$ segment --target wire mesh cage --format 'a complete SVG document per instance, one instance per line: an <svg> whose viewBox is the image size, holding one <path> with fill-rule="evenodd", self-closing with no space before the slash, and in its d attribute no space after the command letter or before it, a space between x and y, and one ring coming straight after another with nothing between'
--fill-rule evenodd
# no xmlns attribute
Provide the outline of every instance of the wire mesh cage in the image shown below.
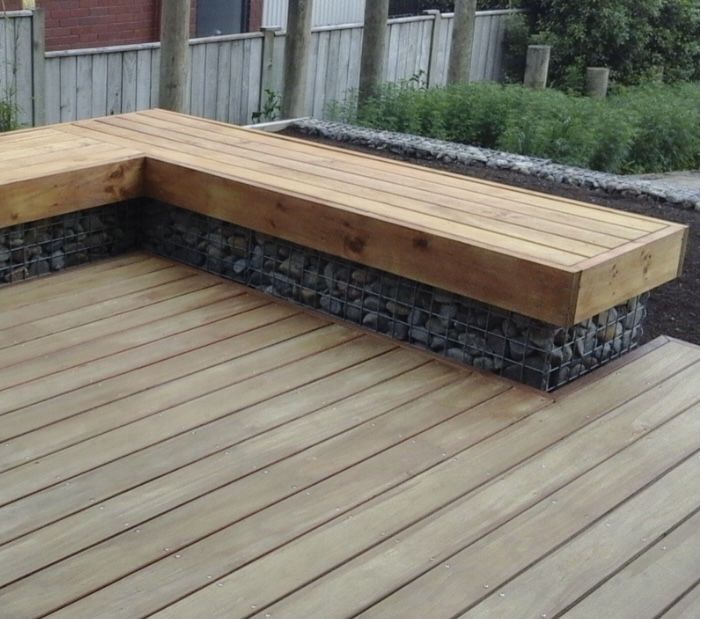
<svg viewBox="0 0 701 619"><path fill-rule="evenodd" d="M69 267L122 253L134 247L136 240L136 203L126 202L84 210L0 229L0 286L40 276Z"/></svg>
<svg viewBox="0 0 701 619"><path fill-rule="evenodd" d="M647 294L636 297L570 328L561 328L414 281L169 205L152 202L143 208L142 247L277 296L313 308L463 363L499 374L544 390L555 389L634 348L640 340L646 311Z"/></svg>

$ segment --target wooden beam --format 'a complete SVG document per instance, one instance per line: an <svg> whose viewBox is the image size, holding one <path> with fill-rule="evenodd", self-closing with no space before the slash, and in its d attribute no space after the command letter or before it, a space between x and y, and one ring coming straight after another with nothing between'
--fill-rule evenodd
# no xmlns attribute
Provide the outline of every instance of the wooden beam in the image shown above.
<svg viewBox="0 0 701 619"><path fill-rule="evenodd" d="M452 35L447 76L447 83L449 84L469 81L471 60L476 17L476 0L456 0Z"/></svg>
<svg viewBox="0 0 701 619"><path fill-rule="evenodd" d="M32 122L33 126L38 126L46 124L46 103L45 94L46 90L45 29L45 12L43 8L34 10L31 27L32 37Z"/></svg>
<svg viewBox="0 0 701 619"><path fill-rule="evenodd" d="M418 231L406 225L382 220L373 216L335 208L318 201L255 185L205 170L148 157L145 175L145 193L153 198L296 243L458 293L467 294L482 301L562 325L567 324L578 274L553 266L541 264L510 255L499 250L483 248L456 240Z"/></svg>
<svg viewBox="0 0 701 619"><path fill-rule="evenodd" d="M313 0L289 0L285 53L285 66L284 89L282 101L282 112L283 118L301 117L305 114L306 96L306 89L311 32Z"/></svg>
<svg viewBox="0 0 701 619"><path fill-rule="evenodd" d="M359 97L361 102L374 94L383 77L385 45L389 5L389 0L367 1L365 7L359 90Z"/></svg>
<svg viewBox="0 0 701 619"><path fill-rule="evenodd" d="M169 110L185 112L188 104L189 46L190 16L190 0L161 0L161 38L159 88L159 107Z"/></svg>

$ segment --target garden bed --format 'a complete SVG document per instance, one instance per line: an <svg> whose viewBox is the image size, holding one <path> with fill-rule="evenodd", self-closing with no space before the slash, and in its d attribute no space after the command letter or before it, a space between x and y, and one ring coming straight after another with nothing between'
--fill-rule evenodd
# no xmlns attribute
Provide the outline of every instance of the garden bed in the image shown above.
<svg viewBox="0 0 701 619"><path fill-rule="evenodd" d="M360 152L378 154L392 159L409 162L432 168L484 179L493 180L507 184L630 212L660 218L689 226L688 244L683 272L679 278L654 290L649 300L649 312L642 341L648 341L662 334L699 344L699 212L692 209L683 209L650 197L640 196L633 197L574 186L514 171L489 167L479 163L467 164L422 159L401 154L378 150L365 146L309 135L295 128L289 128L283 134L320 143L346 148Z"/></svg>

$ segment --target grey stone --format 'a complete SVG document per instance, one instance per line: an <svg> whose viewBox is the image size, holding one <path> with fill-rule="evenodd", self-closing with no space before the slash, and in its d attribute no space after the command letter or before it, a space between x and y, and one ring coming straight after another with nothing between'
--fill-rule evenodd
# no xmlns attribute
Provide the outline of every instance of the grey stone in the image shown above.
<svg viewBox="0 0 701 619"><path fill-rule="evenodd" d="M360 286L365 285L369 283L374 279L371 273L367 270L356 269L351 272L351 280L356 284Z"/></svg>
<svg viewBox="0 0 701 619"><path fill-rule="evenodd" d="M362 307L356 304L348 303L345 308L345 317L349 320L359 323L362 321L363 315L363 311Z"/></svg>
<svg viewBox="0 0 701 619"><path fill-rule="evenodd" d="M410 312L408 316L407 321L411 326L421 326L425 324L428 314L424 311L418 308L413 308Z"/></svg>
<svg viewBox="0 0 701 619"><path fill-rule="evenodd" d="M494 361L491 357L483 356L475 357L472 361L472 365L476 368L487 371L493 371L496 369Z"/></svg>
<svg viewBox="0 0 701 619"><path fill-rule="evenodd" d="M515 361L519 361L523 360L526 354L527 346L527 341L525 336L517 336L509 339L507 353L509 358Z"/></svg>
<svg viewBox="0 0 701 619"><path fill-rule="evenodd" d="M318 294L315 290L307 288L302 288L300 292L300 300L305 304L309 306L315 307L317 303L318 299Z"/></svg>
<svg viewBox="0 0 701 619"><path fill-rule="evenodd" d="M579 326L575 327L575 351L581 358L592 353L596 344L597 338L597 329L592 325L586 327Z"/></svg>
<svg viewBox="0 0 701 619"><path fill-rule="evenodd" d="M52 253L50 263L51 269L55 271L65 269L65 255L63 251L57 250Z"/></svg>
<svg viewBox="0 0 701 619"><path fill-rule="evenodd" d="M425 328L418 327L414 327L409 330L409 337L413 340L419 342L423 344L428 345L430 337L431 337L429 333Z"/></svg>
<svg viewBox="0 0 701 619"><path fill-rule="evenodd" d="M223 256L223 252L221 247L214 245L209 245L206 250L208 258L215 260L220 260Z"/></svg>
<svg viewBox="0 0 701 619"><path fill-rule="evenodd" d="M388 312L394 315L401 316L407 316L410 312L410 308L405 305L392 301L388 301L385 306Z"/></svg>
<svg viewBox="0 0 701 619"><path fill-rule="evenodd" d="M504 356L506 352L506 348L507 340L503 335L500 330L494 330L487 333L486 341L492 351L498 356Z"/></svg>
<svg viewBox="0 0 701 619"><path fill-rule="evenodd" d="M502 323L502 332L508 339L515 338L519 334L519 330L515 323L511 320L509 318L505 318Z"/></svg>
<svg viewBox="0 0 701 619"><path fill-rule="evenodd" d="M570 362L574 356L574 352L570 344L566 344L558 348L553 349L550 354L551 356L551 361L553 365L562 365Z"/></svg>
<svg viewBox="0 0 701 619"><path fill-rule="evenodd" d="M528 338L530 343L535 347L543 351L548 352L554 347L554 331L551 329L532 327L528 328Z"/></svg>
<svg viewBox="0 0 701 619"><path fill-rule="evenodd" d="M232 269L235 274L240 275L245 272L248 267L248 262L245 258L241 258L233 262Z"/></svg>
<svg viewBox="0 0 701 619"><path fill-rule="evenodd" d="M342 304L337 300L327 295L323 295L320 299L320 304L321 308L330 313L337 315L341 314L342 308Z"/></svg>
<svg viewBox="0 0 701 619"><path fill-rule="evenodd" d="M623 325L619 322L615 322L617 323L609 324L605 329L600 329L597 333L597 338L601 341L609 341L617 337L622 336L624 330Z"/></svg>
<svg viewBox="0 0 701 619"><path fill-rule="evenodd" d="M304 257L300 258L298 254L294 254L279 264L278 269L279 272L285 275L293 278L298 281L301 279L304 268Z"/></svg>
<svg viewBox="0 0 701 619"><path fill-rule="evenodd" d="M426 328L433 333L438 333L442 334L447 331L448 323L442 319L437 317L431 317L426 323Z"/></svg>
<svg viewBox="0 0 701 619"><path fill-rule="evenodd" d="M646 310L644 306L639 305L633 309L630 309L630 313L627 314L623 320L623 325L625 329L631 329L641 323L645 316Z"/></svg>
<svg viewBox="0 0 701 619"><path fill-rule="evenodd" d="M229 237L227 243L228 243L229 251L234 255L239 257L243 257L247 255L248 251L248 238L241 236L234 236Z"/></svg>
<svg viewBox="0 0 701 619"><path fill-rule="evenodd" d="M9 249L7 247L0 245L0 262L8 262L10 261L11 253Z"/></svg>
<svg viewBox="0 0 701 619"><path fill-rule="evenodd" d="M445 353L448 358L455 360L462 363L472 363L472 357L460 348L454 347L452 348L448 348Z"/></svg>
<svg viewBox="0 0 701 619"><path fill-rule="evenodd" d="M368 296L363 301L363 306L364 308L373 312L377 312L382 308L382 304L379 298L374 296Z"/></svg>
<svg viewBox="0 0 701 619"><path fill-rule="evenodd" d="M382 331L386 331L388 324L388 320L386 316L383 316L375 312L369 312L363 317L362 322L363 325L369 328Z"/></svg>
<svg viewBox="0 0 701 619"><path fill-rule="evenodd" d="M447 345L447 338L440 336L431 337L429 345L432 350L437 352L445 349Z"/></svg>
<svg viewBox="0 0 701 619"><path fill-rule="evenodd" d="M386 331L387 334L396 339L402 340L406 340L408 336L408 326L402 323L393 322L390 326Z"/></svg>
<svg viewBox="0 0 701 619"><path fill-rule="evenodd" d="M447 321L454 319L458 313L458 309L457 305L451 303L442 305L438 313L440 317Z"/></svg>
<svg viewBox="0 0 701 619"><path fill-rule="evenodd" d="M615 307L598 314L595 318L596 324L601 327L611 325L617 321L618 317L618 313Z"/></svg>
<svg viewBox="0 0 701 619"><path fill-rule="evenodd" d="M30 264L29 269L29 275L33 277L38 276L44 275L51 271L50 265L48 260L44 259L45 260L38 260Z"/></svg>

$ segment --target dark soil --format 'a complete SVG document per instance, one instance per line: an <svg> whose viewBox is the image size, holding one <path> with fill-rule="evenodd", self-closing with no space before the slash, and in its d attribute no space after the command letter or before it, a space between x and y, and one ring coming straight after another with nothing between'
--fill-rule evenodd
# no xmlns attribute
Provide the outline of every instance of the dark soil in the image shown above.
<svg viewBox="0 0 701 619"><path fill-rule="evenodd" d="M685 210L646 198L633 199L561 184L504 170L497 170L478 165L449 164L412 158L327 139L307 136L289 128L283 134L334 146L408 162L477 178L492 180L507 184L643 215L650 216L688 225L689 234L683 273L680 278L653 290L650 297L643 341L648 341L660 335L666 335L699 344L699 213L692 210Z"/></svg>

